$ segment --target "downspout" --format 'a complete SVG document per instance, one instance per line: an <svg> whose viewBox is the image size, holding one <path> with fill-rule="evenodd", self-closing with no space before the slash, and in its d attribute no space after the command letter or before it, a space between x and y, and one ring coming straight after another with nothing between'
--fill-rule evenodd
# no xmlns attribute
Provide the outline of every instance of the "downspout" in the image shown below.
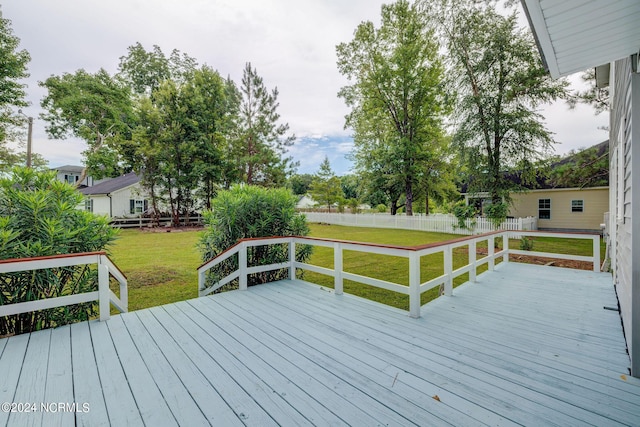
<svg viewBox="0 0 640 427"><path fill-rule="evenodd" d="M111 220L113 218L112 207L112 200L111 193L107 193L106 195L110 200L110 210L109 215Z"/></svg>

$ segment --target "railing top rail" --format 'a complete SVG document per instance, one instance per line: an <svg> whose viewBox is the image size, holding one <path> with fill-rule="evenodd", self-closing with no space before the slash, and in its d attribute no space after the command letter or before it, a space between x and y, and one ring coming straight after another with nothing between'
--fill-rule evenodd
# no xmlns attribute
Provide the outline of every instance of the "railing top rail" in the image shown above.
<svg viewBox="0 0 640 427"><path fill-rule="evenodd" d="M91 252L87 252L67 254L59 254L55 255L21 258L16 258L0 260L0 265L19 263L27 263L45 261L53 260L70 259L83 257L104 256L108 259L110 266L126 279L126 276L118 266L111 260L106 251L93 251Z"/></svg>
<svg viewBox="0 0 640 427"><path fill-rule="evenodd" d="M383 248L387 249L402 250L412 252L445 246L462 242L469 240L479 240L494 235L499 235L508 231L503 230L498 231L494 231L476 235L462 237L442 242L438 242L421 245L413 246L394 245L336 239L304 236L276 236L247 238L241 239L235 244L219 254L203 263L197 268L198 270L220 257L233 250L243 242L248 242L266 240L272 240L292 238L303 240L328 242L370 247Z"/></svg>
<svg viewBox="0 0 640 427"><path fill-rule="evenodd" d="M545 235L555 236L569 238L576 236L572 238L588 238L601 235L597 232L579 231L572 231L568 232L558 231L531 230L510 230L509 232L512 234L525 234L540 235L546 237Z"/></svg>
<svg viewBox="0 0 640 427"><path fill-rule="evenodd" d="M112 267L121 275L126 279L127 279L126 275L122 271L110 258L106 253L101 254L104 255L107 259L110 265L110 267Z"/></svg>
<svg viewBox="0 0 640 427"><path fill-rule="evenodd" d="M100 255L107 255L106 251L95 251L93 252L87 252L68 254L60 254L47 256L43 256L22 258L14 258L10 259L0 260L0 264L4 264L20 262L34 262L39 261L56 259L71 258L87 256Z"/></svg>

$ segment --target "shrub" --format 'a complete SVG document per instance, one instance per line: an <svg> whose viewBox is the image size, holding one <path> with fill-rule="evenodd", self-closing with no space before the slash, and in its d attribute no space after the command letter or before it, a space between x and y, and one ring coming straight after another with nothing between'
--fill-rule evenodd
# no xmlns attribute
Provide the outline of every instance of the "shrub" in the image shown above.
<svg viewBox="0 0 640 427"><path fill-rule="evenodd" d="M522 236L520 240L520 249L523 250L528 251L532 251L534 246L534 243L532 239L525 237L527 236Z"/></svg>
<svg viewBox="0 0 640 427"><path fill-rule="evenodd" d="M498 229L506 219L508 210L508 204L500 202L502 203L493 203L486 206L484 210L487 216L496 229Z"/></svg>
<svg viewBox="0 0 640 427"><path fill-rule="evenodd" d="M24 168L13 169L11 177L0 179L0 259L7 259L57 255L104 250L114 239L117 233L109 226L108 219L76 208L83 202L83 196L72 186L57 180L55 172L38 172ZM74 266L69 267L0 274L0 305L24 302L98 290L97 273L93 266ZM0 317L0 335L17 334L88 319L96 314L97 305L93 302L70 306Z"/></svg>
<svg viewBox="0 0 640 427"><path fill-rule="evenodd" d="M296 198L287 189L268 189L254 186L238 185L228 190L220 191L212 203L212 210L204 213L203 217L206 227L199 244L203 261L211 259L237 243L240 239L273 236L308 235L309 231L305 216L295 211ZM250 247L247 252L247 265L252 266L286 262L288 258L288 249L286 244ZM239 268L237 256L233 256L209 271L206 286L210 286ZM248 275L248 286L287 278L288 273L286 269ZM299 261L306 261L311 253L311 247L307 245L297 245L295 258ZM224 289L233 289L234 285L224 287Z"/></svg>
<svg viewBox="0 0 640 427"><path fill-rule="evenodd" d="M453 206L452 211L453 215L456 217L458 222L457 227L463 229L468 229L467 220L473 218L477 212L473 206L468 205L463 201L459 201ZM475 221L472 220L471 227L475 226Z"/></svg>
<svg viewBox="0 0 640 427"><path fill-rule="evenodd" d="M387 206L384 204L378 204L376 207L377 212L380 213L386 213L387 211Z"/></svg>

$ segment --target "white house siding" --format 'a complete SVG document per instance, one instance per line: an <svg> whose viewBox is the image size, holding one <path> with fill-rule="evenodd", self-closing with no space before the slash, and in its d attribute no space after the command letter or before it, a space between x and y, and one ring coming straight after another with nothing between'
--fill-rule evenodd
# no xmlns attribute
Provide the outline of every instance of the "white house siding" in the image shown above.
<svg viewBox="0 0 640 427"><path fill-rule="evenodd" d="M106 196L92 196L91 198L93 201L93 213L100 215L104 215L109 216L111 215L110 210L110 199Z"/></svg>
<svg viewBox="0 0 640 427"><path fill-rule="evenodd" d="M640 264L637 259L634 264L633 259L638 257L637 252L640 248L640 221L632 221L632 211L639 212L640 202L637 194L634 202L632 185L634 181L640 185L638 168L634 174L632 166L633 159L640 156L640 119L640 75L631 71L631 60L628 58L614 63L611 86L613 90L613 101L611 115L611 125L610 152L612 157L610 174L612 179L610 188L616 192L615 198L616 202L612 209L612 224L614 232L612 238L616 256L612 261L615 273L615 280L627 342L632 360L632 370L636 376L640 373L640 331L633 330L640 327ZM635 193L639 193L636 185Z"/></svg>
<svg viewBox="0 0 640 427"><path fill-rule="evenodd" d="M111 194L112 202L112 217L124 217L131 216L130 209L130 200L133 199L144 200L145 196L139 184L134 184L134 185L115 191Z"/></svg>

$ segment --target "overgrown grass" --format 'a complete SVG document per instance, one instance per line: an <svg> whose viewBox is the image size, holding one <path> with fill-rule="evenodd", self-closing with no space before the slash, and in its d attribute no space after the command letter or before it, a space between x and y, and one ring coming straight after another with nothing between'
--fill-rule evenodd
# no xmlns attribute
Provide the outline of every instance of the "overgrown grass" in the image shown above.
<svg viewBox="0 0 640 427"><path fill-rule="evenodd" d="M164 233L153 233L136 230L123 230L111 251L113 260L127 276L129 281L129 309L134 310L198 297L196 268L200 265L200 255L196 246L201 233L192 231ZM414 246L456 239L458 235L417 231L310 224L310 236L404 246ZM408 260L403 258L345 250L343 264L345 271L401 284L408 285ZM344 280L345 292L404 309L408 309L408 296L351 281ZM591 241L551 238L537 238L534 242L534 251L592 255ZM444 261L441 253L421 258L421 283L442 275ZM333 269L333 248L315 247L309 263ZM333 289L333 278L305 270L303 279ZM454 249L453 260L454 269L468 263L468 247ZM423 304L437 297L439 289L435 288L423 294L421 299ZM465 274L455 279L454 286L464 283L469 277ZM519 249L519 240L511 240L510 247ZM478 246L479 252L486 251L486 243ZM486 271L486 263L478 272ZM502 245L501 239L497 239L498 246ZM485 255L477 254L478 260ZM600 254L604 257L604 247Z"/></svg>

